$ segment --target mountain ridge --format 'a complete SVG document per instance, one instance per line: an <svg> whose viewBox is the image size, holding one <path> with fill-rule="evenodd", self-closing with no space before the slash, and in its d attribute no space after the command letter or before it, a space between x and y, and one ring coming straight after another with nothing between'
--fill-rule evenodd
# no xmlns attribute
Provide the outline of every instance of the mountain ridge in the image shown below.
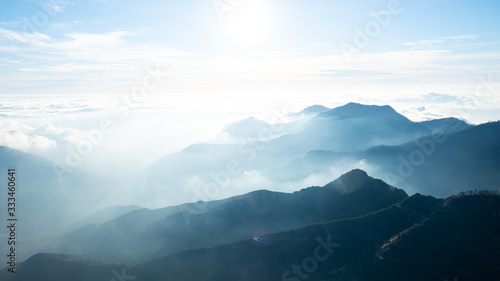
<svg viewBox="0 0 500 281"><path fill-rule="evenodd" d="M81 272L81 281L107 281L113 277L112 271L123 273L137 281L172 280L264 280L330 280L387 281L406 280L411 281L424 280L439 281L446 280L497 280L500 276L500 269L489 261L500 262L500 244L493 231L485 233L474 229L488 226L500 231L500 196L496 193L480 192L457 195L444 199L416 194L388 207L357 217L317 223L290 230L248 238L233 243L188 250L131 266L98 262L80 257L54 254L39 254L19 266L19 274L7 275L5 270L0 271L0 275L8 281L28 280L23 276L40 276L37 280L63 281L76 272ZM58 270L60 266L71 268L72 272ZM482 250L487 255L487 261L480 258ZM474 248L469 247L470 243L476 244ZM422 208L426 210L424 214L420 212Z"/></svg>
<svg viewBox="0 0 500 281"><path fill-rule="evenodd" d="M266 190L260 190L214 202L200 203L192 203L192 208L202 207L199 212L193 213L190 208L170 207L158 216L152 216L153 211L143 210L135 211L100 225L83 228L60 238L61 246L53 250L61 253L90 255L106 261L118 261L131 263L185 250L192 247L205 247L242 239L253 236L258 232L274 232L316 222L360 215L394 204L408 196L404 191L390 186L369 176L364 171L354 170L345 174L324 187L308 187L292 193L273 192ZM132 249L137 252L131 260L127 259L126 253ZM124 243L131 245L125 249L118 247ZM176 237L183 237L183 241L173 242ZM114 250L102 251L103 246Z"/></svg>

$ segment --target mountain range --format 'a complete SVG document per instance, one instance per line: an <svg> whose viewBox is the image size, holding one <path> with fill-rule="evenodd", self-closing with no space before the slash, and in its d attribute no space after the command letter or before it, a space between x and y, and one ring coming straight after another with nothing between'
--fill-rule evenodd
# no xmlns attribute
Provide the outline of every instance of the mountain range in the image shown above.
<svg viewBox="0 0 500 281"><path fill-rule="evenodd" d="M61 246L54 252L90 255L105 261L118 261L128 263L134 263L194 248L201 248L236 241L265 233L271 233L296 228L308 224L362 215L391 205L400 201L407 196L406 192L391 187L381 181L370 178L362 170L355 170L322 187L311 187L292 193L283 193L261 190L219 201L215 204L211 203L196 213L192 212L197 206L183 205L173 208L166 208L152 211L146 210L139 210L128 213L118 218L99 225L90 225L68 234L59 239Z"/></svg>
<svg viewBox="0 0 500 281"><path fill-rule="evenodd" d="M238 143L222 144L194 144L179 152L162 157L153 163L139 174L137 178L128 181L129 189L133 189L144 198L150 198L161 191L176 192L178 201L171 202L177 205L187 201L203 200L207 201L222 197L226 197L247 192L256 187L252 185L245 187L245 183L255 181L270 183L276 186L287 182L286 186L305 183L308 178L316 176L326 178L334 171L337 176L355 168L362 168L387 181L392 184L411 189L411 193L420 192L436 196L448 196L464 190L464 186L453 187L440 181L442 192L435 192L429 188L418 190L428 184L424 182L414 182L413 179L422 178L422 173L408 179L399 175L398 165L384 159L378 160L373 150L406 145L401 148L394 148L393 153L383 156L399 162L399 154L394 155L398 150L411 155L414 147L406 144L434 136L445 138L460 131L473 141L475 131L466 131L474 126L455 118L446 118L420 122L414 122L400 114L389 106L372 106L350 103L333 109L322 108L316 116L308 119L299 126L295 126L291 134L283 124L267 124L254 118L248 119L234 125L241 132L245 131L245 124L249 123L247 139ZM205 192L202 197L191 190L215 183L221 191L218 197L211 196ZM461 149L465 158L474 159L472 147ZM486 150L498 151L498 145L490 141ZM426 165L433 166L431 157L424 155ZM438 143L438 148L452 146L451 142ZM237 167L235 174L228 171L228 164ZM324 162L316 161L322 150ZM188 188L180 191L177 186L188 186ZM497 140L498 136L490 135L491 140ZM460 170L467 169L466 165L456 168ZM312 155L316 157L310 161L306 158ZM496 179L486 179L495 183ZM360 165L360 161L368 165ZM435 173L440 173L438 168Z"/></svg>
<svg viewBox="0 0 500 281"><path fill-rule="evenodd" d="M131 265L103 262L91 257L57 254L37 254L19 265L15 275L4 270L0 272L1 280L109 280L120 277L124 280L421 280L495 280L500 277L500 196L494 192L469 192L443 199L418 194L408 197L404 192L369 176L361 170L354 170L323 187L312 187L290 194L275 194L273 200L261 201L269 210L267 215L261 217L262 221L247 215L254 212L256 194L265 194L261 191L229 199L224 203L216 202L205 215L226 223L221 230L221 223L210 223L198 230L199 238L218 239L211 245L193 245L188 249ZM282 230L264 221L286 222L286 217L303 218L302 225ZM252 228L253 235L231 242L223 234L241 228ZM165 237L181 244L193 229L189 231L189 225L185 224L181 227L188 231ZM279 203L279 196L294 206L292 214ZM309 202L325 201L325 208L310 209ZM130 249L129 255L137 255L136 249L132 249L130 244L123 242L122 247ZM144 217L137 216L136 209L134 222L140 223ZM110 251L114 247L103 244L102 251ZM258 233L263 226L268 227L271 231ZM103 229L101 235L107 232L114 238L117 234ZM319 219L312 219L312 210ZM283 211L273 213L272 208ZM295 195L301 200L291 200ZM194 218L191 223L200 224ZM151 239L144 235L143 240Z"/></svg>
<svg viewBox="0 0 500 281"><path fill-rule="evenodd" d="M41 245L49 245L54 236L76 228L74 223L85 217L83 210L94 212L105 207L107 203L94 198L111 198L108 187L112 185L110 181L76 169L68 172L67 168L41 157L5 147L0 146L0 170L14 169L17 187L15 194L17 207L16 215L23 230L17 233L17 239L20 243L25 245L24 251L18 253L19 258L27 258L41 249ZM7 210L7 190L0 201L1 210ZM8 235L5 227L0 230L0 240ZM7 211L0 212L0 220L7 221ZM0 243L0 252L6 252L8 243Z"/></svg>
<svg viewBox="0 0 500 281"><path fill-rule="evenodd" d="M410 193L422 193L439 197L446 197L464 191L472 189L482 189L497 190L500 176L500 122L491 122L475 126L465 125L462 121L456 120L455 127L461 129L447 133L443 131L423 137L398 145L393 146L385 145L372 147L364 151L353 153L340 153L331 151L317 150L306 153L304 157L297 158L283 167L271 170L269 176L281 181L294 180L306 177L314 173L327 173L332 166L336 168L349 165L366 169L378 177L383 179L392 185L398 186ZM292 178L287 175L290 170L296 171Z"/></svg>
<svg viewBox="0 0 500 281"><path fill-rule="evenodd" d="M388 106L373 106L351 103L332 109L317 105L287 116L294 121L270 124L252 117L226 127L224 132L236 142L193 144L176 153L163 156L135 175L124 175L123 181L115 182L60 165L45 158L0 146L0 169L15 168L18 178L19 226L18 274L0 270L1 280L111 280L126 280L124 276L140 280L355 280L493 280L498 280L499 246L498 229L500 172L500 121L474 125L455 118L445 118L415 123ZM9 252L4 241L9 236L5 228L0 230L0 252ZM323 247L323 255L315 253L318 245ZM6 209L6 200L1 200L0 208ZM2 212L0 218L5 221L7 215Z"/></svg>

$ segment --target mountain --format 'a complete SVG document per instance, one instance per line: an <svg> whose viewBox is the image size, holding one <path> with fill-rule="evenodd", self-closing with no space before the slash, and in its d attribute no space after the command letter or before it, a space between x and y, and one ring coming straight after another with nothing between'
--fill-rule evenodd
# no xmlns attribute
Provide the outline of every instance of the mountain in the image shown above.
<svg viewBox="0 0 500 281"><path fill-rule="evenodd" d="M3 270L0 275L6 281L25 281L37 275L37 280L77 280L107 281L113 278L113 273L127 280L147 281L162 280L263 280L339 280L380 281L405 280L412 281L429 280L433 281L452 280L498 280L500 276L500 239L498 235L500 228L500 196L494 193L481 192L462 194L445 199L439 199L418 194L405 199L399 203L362 216L319 223L281 232L262 235L227 244L181 252L133 266L99 263L78 257L52 254L36 255L18 266L18 273L10 274Z"/></svg>
<svg viewBox="0 0 500 281"><path fill-rule="evenodd" d="M392 184L399 186L410 192L418 192L443 197L470 189L493 189L498 190L500 186L500 140L500 122L492 122L479 125L449 134L438 134L422 138L397 146L381 146L372 148L361 154L358 159L365 159L367 164L375 170L377 176L387 180Z"/></svg>
<svg viewBox="0 0 500 281"><path fill-rule="evenodd" d="M101 224L106 222L117 218L123 215L136 210L141 209L141 207L133 205L128 206L113 206L107 207L89 215L73 224L70 228L73 229L77 229L85 226L91 224Z"/></svg>
<svg viewBox="0 0 500 281"><path fill-rule="evenodd" d="M357 160L354 153L336 152L320 150L314 150L308 152L302 157L294 159L282 167L271 169L264 175L273 181L286 182L293 182L302 180L312 175L330 174L333 170L340 173L351 167L356 167L359 160Z"/></svg>
<svg viewBox="0 0 500 281"><path fill-rule="evenodd" d="M194 204L185 206L171 207L156 211L140 210L126 214L116 219L97 226L92 225L67 234L59 239L61 246L53 250L54 252L92 256L105 261L135 263L194 248L208 247L232 242L266 233L271 233L299 227L313 223L358 216L392 205L407 197L405 192L390 186L379 180L369 177L363 170L353 170L323 187L311 187L292 193L283 193L261 190L223 200L212 202L197 213L190 211L196 209Z"/></svg>
<svg viewBox="0 0 500 281"><path fill-rule="evenodd" d="M412 202L403 202L402 207L412 209L427 203L427 212L431 215L422 222L394 236L379 249L380 258L374 265L383 277L412 275L413 280L427 279L430 273L451 280L455 276L456 280L497 280L500 276L500 238L498 234L500 227L500 197L498 193L484 192L475 193L470 192L450 197L436 208L429 208L433 203L418 197Z"/></svg>
<svg viewBox="0 0 500 281"><path fill-rule="evenodd" d="M5 147L0 146L0 169L7 174L7 169L14 168L17 188L15 192L16 206L16 216L19 220L19 227L17 231L17 239L26 249L18 254L20 259L26 258L38 250L41 245L47 245L51 243L51 236L58 234L66 230L77 220L81 219L92 212L104 207L103 202L98 198L104 198L112 194L110 190L112 186L108 181L75 169L64 168L60 165L41 157ZM6 222L7 210L7 188L4 195L0 201L0 208L6 212L0 212L0 219ZM2 227L0 231L0 237L7 237L8 228ZM0 246L0 250L5 253L7 244L3 242ZM3 254L0 260L3 264L5 258Z"/></svg>
<svg viewBox="0 0 500 281"><path fill-rule="evenodd" d="M427 121L419 122L419 124L426 128L430 131L434 133L451 133L472 127L472 125L471 125L466 122L456 118L444 118L440 119L430 120Z"/></svg>
<svg viewBox="0 0 500 281"><path fill-rule="evenodd" d="M261 135L266 131L270 129L271 125L263 121L257 119L253 117L248 118L243 120L237 123L231 124L223 131L227 133L234 138L239 139L257 138ZM274 137L274 135L265 135L265 138L270 138Z"/></svg>
<svg viewBox="0 0 500 281"><path fill-rule="evenodd" d="M314 105L307 107L299 112L289 114L289 117L296 118L307 118L307 117L311 118L323 112L330 110L331 109L321 105Z"/></svg>
<svg viewBox="0 0 500 281"><path fill-rule="evenodd" d="M490 194L475 194L442 200L416 195L401 203L365 216L312 225L298 229L262 237L262 239L251 239L232 244L180 253L145 263L136 280L158 280L158 275L165 279L186 280L371 280L455 280L495 280L500 277L499 258L500 243L497 233L500 228L500 196ZM486 229L483 233L477 229Z"/></svg>
<svg viewBox="0 0 500 281"><path fill-rule="evenodd" d="M303 130L295 134L286 135L277 139L272 143L272 147L285 153L292 154L300 156L309 151L316 150L323 150L337 152L352 152L361 151L377 145L394 145L403 143L414 139L420 137L431 134L431 131L419 124L411 121L397 112L389 106L364 105L355 103L350 103L343 106L335 108L320 114L306 123Z"/></svg>
<svg viewBox="0 0 500 281"><path fill-rule="evenodd" d="M24 262L17 264L15 273L9 272L5 269L0 272L0 280L22 280L53 281L76 280L91 280L93 281L104 280L108 281L113 280L131 280L128 274L132 274L137 275L139 271L135 271L127 266L116 264L106 264L92 258L76 256L56 254L50 254L43 253L34 255ZM127 270L125 274L123 270Z"/></svg>
<svg viewBox="0 0 500 281"><path fill-rule="evenodd" d="M500 122L494 122L471 126L458 119L444 119L427 123L436 133L400 145L392 146L384 145L370 148L363 152L351 153L341 153L319 150L309 152L303 157L297 158L282 167L270 170L266 175L270 178L277 181L291 181L303 179L313 175L319 175L349 168L359 168L368 169L373 175L386 181L392 185L401 187L411 194L416 193L422 193L440 197L445 197L463 191L471 189L491 189L498 190L500 185L500 159L499 155L500 147Z"/></svg>
<svg viewBox="0 0 500 281"><path fill-rule="evenodd" d="M307 119L293 130L288 126L266 128L264 123L248 118L245 123L257 124L263 131L259 133L263 138L256 137L234 144L194 144L179 152L162 157L153 163L134 178L128 181L128 189L136 191L135 199L151 200L152 207L174 205L201 200L207 201L241 194L253 189L255 187L245 183L255 181L268 182L277 184L294 179L305 179L309 174L305 171L318 169L307 165L302 169L290 170L285 168L290 162L302 157L312 151L330 151L336 153L356 153L380 145L399 145L420 137L431 135L436 128L445 131L459 130L460 126L451 127L448 121L444 120L428 123L412 122L389 106L374 106L350 103L343 106L324 111L311 119ZM217 192L200 194L192 191L215 185ZM338 174L344 173L355 167L355 165L345 166ZM157 195L176 193L175 198ZM255 130L249 130L248 134L256 134ZM242 131L242 127L236 126ZM137 201L132 203L141 204Z"/></svg>
<svg viewBox="0 0 500 281"><path fill-rule="evenodd" d="M200 200L209 201L225 197L217 192L217 198L211 196L203 191L204 186L214 183L221 187L220 190L223 190L224 184L218 184L219 179L218 174L224 173L230 179L224 179L224 181L229 181L234 177L227 172L228 164L236 161L237 165L236 170L241 170L240 166L244 164L247 156L239 154L240 146L236 144L193 144L179 152L167 155L150 164L147 168L132 176L124 182L125 189L133 192L132 204L142 205L149 203L149 207L156 208L167 206L179 205L188 202L195 202ZM195 190L202 190L196 194ZM237 175L243 174L240 171ZM169 196L174 193L176 196Z"/></svg>

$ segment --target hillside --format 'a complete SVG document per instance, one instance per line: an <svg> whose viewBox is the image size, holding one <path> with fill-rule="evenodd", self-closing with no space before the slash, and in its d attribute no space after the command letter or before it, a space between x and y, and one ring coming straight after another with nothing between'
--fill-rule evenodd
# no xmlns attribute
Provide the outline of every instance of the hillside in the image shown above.
<svg viewBox="0 0 500 281"><path fill-rule="evenodd" d="M479 125L452 133L425 137L397 146L383 146L371 148L361 155L358 159L366 159L367 163L377 169L377 176L388 180L392 184L403 188L410 193L417 192L443 197L470 189L492 189L497 190L500 182L500 130L500 122L493 122Z"/></svg>
<svg viewBox="0 0 500 281"><path fill-rule="evenodd" d="M500 276L500 239L497 233L500 229L500 195L482 192L471 194L464 194L445 199L438 199L418 194L404 200L400 203L363 216L315 224L283 232L265 234L233 243L200 249L195 249L164 257L134 266L125 266L97 263L77 257L56 255L36 255L19 267L19 274L6 275L5 269L0 275L8 280L30 280L25 276L42 276L41 280L69 280L77 272L80 280L107 281L112 278L111 270L120 271L134 280L208 280L354 280L365 281L407 280L411 281L424 280L438 281L447 280L497 280Z"/></svg>
<svg viewBox="0 0 500 281"><path fill-rule="evenodd" d="M308 224L363 215L369 212L387 207L400 201L407 197L405 192L390 186L379 180L369 177L364 171L354 170L323 187L309 187L293 193L283 193L261 190L223 200L208 203L208 205L199 208L194 204L185 206L171 207L156 211L140 210L132 212L100 225L91 225L67 234L59 239L59 246L53 249L53 252L93 256L105 261L135 263L194 248L206 247L233 242L265 233L271 233L304 226Z"/></svg>

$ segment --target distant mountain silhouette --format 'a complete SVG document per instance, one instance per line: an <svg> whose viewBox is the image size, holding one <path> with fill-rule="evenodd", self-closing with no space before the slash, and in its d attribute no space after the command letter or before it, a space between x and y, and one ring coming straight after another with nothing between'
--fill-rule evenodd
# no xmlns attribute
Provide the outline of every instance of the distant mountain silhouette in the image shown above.
<svg viewBox="0 0 500 281"><path fill-rule="evenodd" d="M107 261L116 261L134 263L194 248L206 247L233 242L265 233L271 233L299 227L316 222L359 216L392 205L407 197L404 191L391 187L379 180L369 177L364 171L354 170L323 187L311 187L292 193L283 193L261 190L223 200L212 202L199 213L192 212L196 204L168 208L153 211L143 210L135 211L103 224L85 227L60 238L61 245L53 251L64 253L89 255Z"/></svg>
<svg viewBox="0 0 500 281"><path fill-rule="evenodd" d="M237 195L230 192L231 188L242 188L233 184L248 170L273 181L284 182L303 179L321 167L321 162L310 161L300 169L288 169L293 166L299 168L298 162L290 166L286 165L298 158L302 158L311 151L331 151L339 155L343 153L359 153L374 146L385 145L398 145L432 134L437 130L441 132L451 132L469 126L459 119L445 119L420 123L411 121L388 106L373 106L351 103L343 106L325 111L299 125L294 125L293 134L287 124L281 133L285 133L277 138L262 139L258 137L235 144L194 144L179 152L162 157L140 172L136 178L128 181L129 188L137 191L136 200L166 200L157 194L170 194L175 192L177 196L168 200L169 204L174 205L192 201L195 196L192 191L193 184L204 185L217 182L212 175L226 171L228 163L236 163L240 172L228 179L225 197ZM264 136L273 136L274 132L255 119L247 119L243 123L257 124L255 129L264 128ZM337 174L344 173L356 165L342 165L346 168ZM248 134L256 134L255 130L249 130Z"/></svg>
<svg viewBox="0 0 500 281"><path fill-rule="evenodd" d="M261 120L259 120L253 117L248 118L243 120L237 123L232 124L227 127L224 131L233 137L240 139L244 139L261 136L261 138L270 138L274 136L266 133L269 131L273 131L269 129L271 125ZM263 132L266 132L265 136Z"/></svg>
<svg viewBox="0 0 500 281"><path fill-rule="evenodd" d="M359 157L364 159L378 170L377 176L386 179L392 184L399 186L410 192L418 192L443 197L470 189L500 189L500 122L492 122L468 128L457 132L426 137L397 146L382 146L369 149Z"/></svg>
<svg viewBox="0 0 500 281"><path fill-rule="evenodd" d="M338 152L351 152L360 151L376 145L400 144L422 136L428 135L432 132L420 124L411 121L397 112L389 106L371 106L354 103L350 103L322 113L312 119L304 125L304 129L296 134L286 135L277 139L272 143L272 147L277 150L281 149L285 153L300 155L312 150L324 150Z"/></svg>
<svg viewBox="0 0 500 281"><path fill-rule="evenodd" d="M115 206L107 207L89 215L84 218L80 220L75 222L70 228L75 229L91 224L101 224L106 222L117 218L123 215L142 208L138 206L131 205L129 206Z"/></svg>
<svg viewBox="0 0 500 281"><path fill-rule="evenodd" d="M432 128L436 133L396 146L383 145L370 148L364 152L352 153L338 153L330 151L317 150L308 152L304 157L297 158L280 168L270 170L267 176L278 181L290 181L302 179L312 174L324 173L333 167L340 170L344 167L368 167L373 174L395 186L399 186L410 193L422 193L440 197L444 197L470 189L492 189L499 190L500 184L500 154L500 122L494 122L472 126L457 119L441 119L427 124L433 123ZM287 171L294 171L293 175Z"/></svg>
<svg viewBox="0 0 500 281"><path fill-rule="evenodd" d="M179 152L162 157L148 166L147 168L128 179L124 184L128 190L132 190L134 194L132 203L137 204L141 202L150 202L154 206L158 206L179 205L187 202L191 202L201 200L206 200L206 198L197 198L191 189L198 188L202 188L205 184L214 181L210 174L226 170L228 162L235 161L242 164L246 157L238 153L240 146L236 144L193 144ZM195 186L191 186L190 180L194 182ZM170 196L170 194L175 194L175 196Z"/></svg>
<svg viewBox="0 0 500 281"><path fill-rule="evenodd" d="M276 132L271 125L252 117L228 126L225 132L239 142L228 144L193 144L179 152L163 156L136 175L125 176L119 188L109 181L75 169L68 171L47 159L0 146L0 169L16 168L18 187L16 199L19 205L18 266L16 275L1 269L0 280L159 280L422 280L500 280L500 196L495 192L468 192L450 196L466 190L500 190L500 121L474 126L453 117L415 123L388 106L374 106L350 103L332 110L317 104L287 117L298 120L280 126ZM248 191L263 187L281 191L316 177L329 178L345 172L339 179L321 187L313 186L291 193L264 190ZM132 205L108 207L124 195L134 201L126 204L149 204L163 208L151 210ZM0 241L8 236L7 227L0 228ZM0 209L7 210L7 200L0 200ZM0 243L0 253L6 253L6 243ZM6 221L6 212L0 212L0 220ZM371 175L384 180L375 179L359 168L365 168Z"/></svg>
<svg viewBox="0 0 500 281"><path fill-rule="evenodd" d="M294 159L288 163L281 167L270 169L266 174L266 176L275 181L286 182L292 182L304 179L311 175L315 174L328 173L331 168L332 170L332 165L339 165L338 171L341 172L351 166L355 166L358 161L356 157L356 153L335 152L322 150L314 150L308 152L302 157ZM293 173L289 172L293 170Z"/></svg>
<svg viewBox="0 0 500 281"><path fill-rule="evenodd" d="M441 118L443 119L439 119L424 121L418 123L420 124L429 130L434 133L451 133L472 127L472 125L471 125L466 122L456 118Z"/></svg>
<svg viewBox="0 0 500 281"><path fill-rule="evenodd" d="M256 138L262 141L271 139L280 135L285 134L294 133L301 130L305 123L312 118L323 112L330 110L329 108L319 105L314 105L306 108L299 112L294 113L290 113L285 116L281 116L281 118L286 117L292 118L292 121L285 123L283 119L281 123L273 124L267 123L252 116L235 123L229 124L223 132L228 134L235 139L244 140L251 138Z"/></svg>
<svg viewBox="0 0 500 281"><path fill-rule="evenodd" d="M118 264L106 264L83 258L56 254L42 254L34 256L18 267L18 273L12 274L2 270L0 276L5 281L44 280L74 280L77 275L79 280L110 281L113 271L138 281L173 280L264 280L307 280L412 281L429 280L433 281L454 280L498 280L500 276L500 246L498 234L500 230L500 195L492 193L480 192L461 194L443 200L417 194L391 206L360 216L313 224L287 231L263 234L232 243L185 251L132 266L122 266ZM362 184L363 179L351 178L352 184Z"/></svg>
<svg viewBox="0 0 500 281"><path fill-rule="evenodd" d="M307 107L299 112L289 114L290 117L295 118L313 117L323 112L330 110L331 109L321 105L314 105Z"/></svg>
<svg viewBox="0 0 500 281"><path fill-rule="evenodd" d="M51 243L49 236L59 234L71 227L74 222L82 218L91 212L104 207L101 199L108 195L109 190L105 188L110 186L108 181L78 170L66 171L59 165L44 158L5 147L0 146L0 169L6 173L8 168L15 168L17 188L15 196L17 204L16 215L22 226L18 230L18 241L25 246L25 251L19 253L18 259L27 258L41 246L45 246ZM7 188L0 202L0 208L6 212L0 212L0 218L6 222L7 210ZM0 231L0 235L7 237L7 228L3 227Z"/></svg>

